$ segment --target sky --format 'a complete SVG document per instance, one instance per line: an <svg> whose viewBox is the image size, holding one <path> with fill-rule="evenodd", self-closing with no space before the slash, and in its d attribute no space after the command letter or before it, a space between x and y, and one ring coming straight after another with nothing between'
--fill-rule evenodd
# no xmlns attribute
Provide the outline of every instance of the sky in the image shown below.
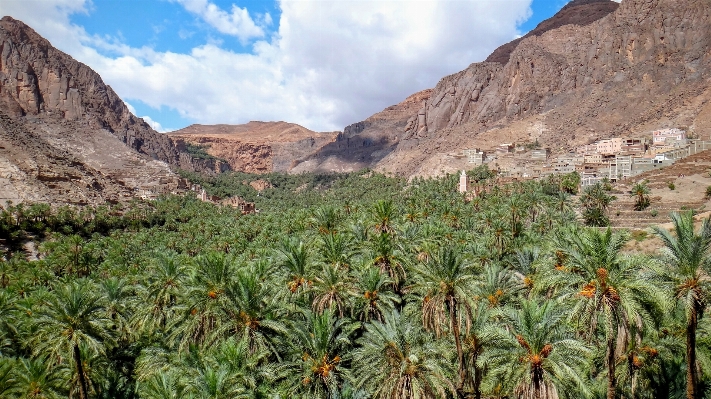
<svg viewBox="0 0 711 399"><path fill-rule="evenodd" d="M252 120L293 122L316 131L340 130L404 99L415 92L432 87L443 77L485 59L495 48L524 34L565 6L565 0L119 0L1 0L0 15L9 15L26 23L58 48L97 71L137 115L162 132L179 129L191 124L244 123Z"/></svg>

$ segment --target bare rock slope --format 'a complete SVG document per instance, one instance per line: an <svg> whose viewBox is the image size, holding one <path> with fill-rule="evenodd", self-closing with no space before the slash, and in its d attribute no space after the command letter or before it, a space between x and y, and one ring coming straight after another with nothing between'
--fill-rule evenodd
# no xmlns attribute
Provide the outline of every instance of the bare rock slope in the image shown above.
<svg viewBox="0 0 711 399"><path fill-rule="evenodd" d="M637 135L662 127L684 127L705 135L695 123L711 96L709 89L711 54L711 3L706 0L623 0L621 4L606 0L575 0L523 38L498 48L485 62L472 64L465 70L443 78L422 102L406 116L400 114L374 121L374 117L345 129L346 133L355 126L357 133L349 135L350 141L361 142L361 136L375 142L386 140L392 144L384 152L378 149L362 156L368 166L405 175L425 175L454 170L458 165L448 163L446 154L469 148L491 149L496 144L511 141L538 141L558 152L605 137ZM341 154L330 153L346 163L350 162L350 153L344 150Z"/></svg>
<svg viewBox="0 0 711 399"><path fill-rule="evenodd" d="M125 104L96 72L57 49L22 22L9 17L0 19L0 206L7 201L41 201L55 203L84 204L127 199L136 195L135 187L158 190L177 185L178 178L169 168L169 164L192 170L209 170L217 168L212 161L195 159L182 153L167 136L156 132L145 122L131 114Z"/></svg>
<svg viewBox="0 0 711 399"><path fill-rule="evenodd" d="M186 144L201 146L209 155L226 161L231 169L253 173L284 172L289 171L305 159L325 145L333 142L338 133L320 133L312 131L296 124L284 122L257 122L253 121L246 124L238 125L193 125L169 134L170 138L175 142L178 148L185 148Z"/></svg>

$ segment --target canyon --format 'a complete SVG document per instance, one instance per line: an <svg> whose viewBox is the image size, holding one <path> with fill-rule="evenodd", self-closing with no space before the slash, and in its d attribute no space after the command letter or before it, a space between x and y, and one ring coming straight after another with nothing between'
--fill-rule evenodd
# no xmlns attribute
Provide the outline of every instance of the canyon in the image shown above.
<svg viewBox="0 0 711 399"><path fill-rule="evenodd" d="M180 183L176 168L210 174L234 170L256 173L344 172L368 168L404 176L432 176L467 168L466 159L454 156L469 148L491 151L502 143L536 143L559 154L602 138L639 136L660 128L682 128L694 137L711 137L711 5L705 0L624 0L620 3L609 0L574 0L526 35L496 49L485 61L474 63L462 71L443 77L433 88L420 91L370 117L345 127L342 132L316 132L289 122L252 122L242 125L193 125L169 134L160 134L135 115L94 70L56 49L27 25L8 16L0 20L0 193L0 200L26 201L51 200L60 203L90 203L134 197L138 188L169 192Z"/></svg>

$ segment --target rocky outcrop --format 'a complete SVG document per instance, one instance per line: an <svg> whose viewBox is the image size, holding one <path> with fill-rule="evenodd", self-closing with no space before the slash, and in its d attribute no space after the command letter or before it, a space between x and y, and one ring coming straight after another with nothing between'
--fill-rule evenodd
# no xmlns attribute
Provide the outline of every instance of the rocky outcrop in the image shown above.
<svg viewBox="0 0 711 399"><path fill-rule="evenodd" d="M295 124L283 122L253 122L241 125L192 125L186 128L170 133L169 136L178 148L183 149L189 144L200 147L218 163L222 160L231 169L250 173L289 172L312 154L336 138L337 133L318 133Z"/></svg>
<svg viewBox="0 0 711 399"><path fill-rule="evenodd" d="M82 121L96 129L104 129L112 133L128 146L153 158L177 165L179 160L179 154L167 137L154 131L147 123L131 114L124 103L109 86L105 85L100 76L90 68L53 47L50 43L22 22L7 16L0 19L0 108L11 117L30 116L42 116L61 120Z"/></svg>
<svg viewBox="0 0 711 399"><path fill-rule="evenodd" d="M509 141L537 141L559 153L606 136L643 135L656 128L684 126L693 129L696 116L711 97L709 81L711 74L711 3L705 0L624 0L621 4L608 0L575 0L524 37L499 48L486 61L472 64L464 70L443 78L423 101L409 106L409 113L405 118L400 114L387 116L388 109L348 128L343 136L356 143L376 142L391 139L390 144L361 152L362 165L400 174L435 174L445 169L447 155L469 148L493 149L496 144ZM352 162L351 149L346 146L339 153L334 148L329 158Z"/></svg>

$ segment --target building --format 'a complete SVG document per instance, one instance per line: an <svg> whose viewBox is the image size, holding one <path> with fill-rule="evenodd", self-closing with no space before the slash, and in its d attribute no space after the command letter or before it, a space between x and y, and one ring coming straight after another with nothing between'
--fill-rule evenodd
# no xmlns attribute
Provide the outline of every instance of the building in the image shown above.
<svg viewBox="0 0 711 399"><path fill-rule="evenodd" d="M664 129L653 132L653 145L663 145L667 143L668 139L674 141L681 141L687 139L685 131L678 129L672 128L674 129Z"/></svg>
<svg viewBox="0 0 711 399"><path fill-rule="evenodd" d="M576 154L580 155L593 154L597 153L597 143L591 143L593 144L589 144L581 146L576 149Z"/></svg>
<svg viewBox="0 0 711 399"><path fill-rule="evenodd" d="M531 151L531 158L532 160L543 161L547 161L550 156L551 152L550 148L545 148L541 149L535 149Z"/></svg>
<svg viewBox="0 0 711 399"><path fill-rule="evenodd" d="M469 181L465 171L463 170L462 170L460 175L459 186L459 192L461 193L465 193L469 191Z"/></svg>
<svg viewBox="0 0 711 399"><path fill-rule="evenodd" d="M225 206L230 206L234 208L240 209L240 210L243 215L255 213L256 211L255 204L251 202L247 202L247 201L240 197L231 197L221 201L221 204Z"/></svg>
<svg viewBox="0 0 711 399"><path fill-rule="evenodd" d="M603 158L602 154L586 154L584 157L584 163L587 164L598 164L603 163Z"/></svg>
<svg viewBox="0 0 711 399"><path fill-rule="evenodd" d="M623 139L621 145L620 149L620 153L628 154L644 154L647 149L647 139L641 138L643 139Z"/></svg>
<svg viewBox="0 0 711 399"><path fill-rule="evenodd" d="M505 143L498 146L497 145L496 152L498 154L507 154L513 152L514 146L512 143Z"/></svg>
<svg viewBox="0 0 711 399"><path fill-rule="evenodd" d="M486 156L484 152L479 149L470 149L462 151L464 152L462 153L467 157L468 163L479 165L483 164L486 158Z"/></svg>
<svg viewBox="0 0 711 399"><path fill-rule="evenodd" d="M597 142L597 148L596 152L599 154L616 154L620 152L622 145L622 138L611 138L609 139L601 140Z"/></svg>

